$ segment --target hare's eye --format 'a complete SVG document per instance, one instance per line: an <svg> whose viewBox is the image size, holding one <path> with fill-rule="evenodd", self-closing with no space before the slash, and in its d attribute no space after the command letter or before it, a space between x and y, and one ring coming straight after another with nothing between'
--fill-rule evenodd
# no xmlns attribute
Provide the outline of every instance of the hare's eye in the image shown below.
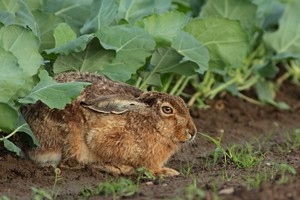
<svg viewBox="0 0 300 200"><path fill-rule="evenodd" d="M171 107L167 106L163 106L162 109L162 111L166 114L172 114L173 113L173 109Z"/></svg>

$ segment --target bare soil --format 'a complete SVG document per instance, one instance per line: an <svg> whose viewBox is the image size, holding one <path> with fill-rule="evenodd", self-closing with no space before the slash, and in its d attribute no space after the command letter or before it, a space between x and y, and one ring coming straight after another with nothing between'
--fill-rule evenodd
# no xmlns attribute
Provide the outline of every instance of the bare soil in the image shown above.
<svg viewBox="0 0 300 200"><path fill-rule="evenodd" d="M125 199L188 199L193 190L188 190L187 187L194 183L206 193L204 199L276 199L280 200L291 199L300 199L300 146L293 146L293 136L289 141L287 134L293 134L295 129L300 128L300 87L289 84L285 84L277 94L277 100L285 102L291 106L291 110L282 111L270 106L260 106L248 103L242 100L229 95L210 101L208 109L193 109L192 114L199 131L217 139L223 133L222 142L223 147L229 147L235 144L253 143L262 154L263 161L255 166L248 168L239 168L229 161L225 163L221 157L214 165L212 154L216 147L211 141L199 134L194 142L185 145L166 165L184 173L181 176L154 181L142 180L138 192L134 195ZM55 177L54 169L50 167L44 168L39 168L30 161L19 158L0 147L0 196L5 195L11 199L32 199L32 187L46 189L51 193ZM92 188L107 180L115 178L111 175L99 172L94 169L87 167L83 169L61 169L60 180L56 183L59 190L57 199L82 199L81 190L86 187ZM281 170L277 167L280 163L284 163L294 168L298 173L295 175ZM112 197L94 196L89 199L112 199ZM136 181L135 177L126 177ZM194 199L201 199L198 195Z"/></svg>

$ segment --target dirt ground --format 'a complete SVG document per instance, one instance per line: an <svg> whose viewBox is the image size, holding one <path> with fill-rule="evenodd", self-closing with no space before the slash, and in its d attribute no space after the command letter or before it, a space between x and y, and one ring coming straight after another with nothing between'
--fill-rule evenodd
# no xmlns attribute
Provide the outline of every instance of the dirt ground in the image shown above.
<svg viewBox="0 0 300 200"><path fill-rule="evenodd" d="M210 108L203 110L193 110L192 114L199 131L216 138L223 133L222 144L225 148L235 144L244 144L253 142L262 153L262 162L257 166L246 168L238 168L230 162L225 164L222 157L213 164L212 153L216 147L211 141L199 134L194 142L185 145L166 165L184 173L180 176L157 181L141 180L139 191L128 199L201 199L198 195L192 196L197 190L188 189L194 183L206 193L204 199L250 199L276 199L280 200L291 199L300 199L300 147L292 146L293 139L287 142L287 134L294 133L295 128L300 128L300 87L289 84L284 84L277 96L277 100L283 101L290 105L292 109L287 111L281 111L269 106L258 106L233 97L229 95L209 102ZM31 161L21 159L7 152L0 146L0 196L5 195L12 199L32 199L32 187L51 190L54 183L55 174L53 168L38 168ZM56 199L81 199L80 191L85 187L94 187L103 181L113 179L111 175L99 172L87 166L85 169L69 170L62 169L57 187L60 190ZM294 168L298 173L294 175L281 170L275 167L280 163L284 163ZM89 199L110 199L113 197L94 196ZM133 179L135 177L126 177Z"/></svg>

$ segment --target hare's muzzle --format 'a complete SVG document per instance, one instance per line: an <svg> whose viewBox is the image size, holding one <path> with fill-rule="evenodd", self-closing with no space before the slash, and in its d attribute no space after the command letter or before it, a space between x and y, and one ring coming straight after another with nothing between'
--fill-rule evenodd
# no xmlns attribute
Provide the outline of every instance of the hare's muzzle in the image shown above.
<svg viewBox="0 0 300 200"><path fill-rule="evenodd" d="M194 140L194 139L196 135L196 131L194 131L186 130L187 140L187 141L191 141Z"/></svg>

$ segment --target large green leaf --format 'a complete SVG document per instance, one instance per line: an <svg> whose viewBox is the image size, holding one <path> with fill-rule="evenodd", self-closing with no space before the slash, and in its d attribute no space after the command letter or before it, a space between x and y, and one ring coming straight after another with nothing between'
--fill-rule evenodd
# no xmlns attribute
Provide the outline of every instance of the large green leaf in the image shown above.
<svg viewBox="0 0 300 200"><path fill-rule="evenodd" d="M278 21L279 19L282 15L284 6L280 1L276 0L252 0L253 3L257 5L257 12L256 17L258 22L258 26L264 28L264 29L270 27L268 26L275 27L278 25Z"/></svg>
<svg viewBox="0 0 300 200"><path fill-rule="evenodd" d="M120 25L118 26L114 26L104 29L103 29L96 33L96 35L99 39L101 44L105 49L114 50L116 51L116 58L112 61L112 65L107 67L103 71L110 75L114 74L109 72L112 69L116 70L120 74L124 74L117 76L123 78L119 81L124 81L128 80L131 76L131 74L136 73L137 69L144 65L146 61L146 58L150 56L154 50L155 46L155 42L153 38L141 28L129 25ZM108 76L115 80L116 77Z"/></svg>
<svg viewBox="0 0 300 200"><path fill-rule="evenodd" d="M41 41L40 51L42 51L46 49L54 48L55 47L54 30L55 28L58 24L63 22L63 20L53 14L47 14L42 12L38 10L36 10L32 12L39 26L40 32L40 43Z"/></svg>
<svg viewBox="0 0 300 200"><path fill-rule="evenodd" d="M93 34L85 34L87 35L82 35L62 45L56 47L52 49L45 50L46 53L49 54L54 53L63 55L67 55L73 52L80 52L84 50L89 42L91 41L94 36ZM63 33L62 35L56 36L59 37L64 37ZM61 38L59 38L59 40L64 40Z"/></svg>
<svg viewBox="0 0 300 200"><path fill-rule="evenodd" d="M153 0L142 0L144 1L136 0L121 0L119 4L119 7L118 12L116 17L118 21L119 20L124 19L131 24L144 17L145 16L152 14L154 10L154 4Z"/></svg>
<svg viewBox="0 0 300 200"><path fill-rule="evenodd" d="M115 0L94 0L91 6L91 16L80 30L81 33L90 33L95 32L111 24L114 20L118 8Z"/></svg>
<svg viewBox="0 0 300 200"><path fill-rule="evenodd" d="M164 14L163 13L168 11L171 10L172 6L172 0L154 0L154 13L160 14Z"/></svg>
<svg viewBox="0 0 300 200"><path fill-rule="evenodd" d="M151 58L150 63L153 67L151 70L152 73L168 73L173 71L174 67L178 65L178 64L183 58L183 56L178 53L175 49L171 48L161 47L163 48L157 48Z"/></svg>
<svg viewBox="0 0 300 200"><path fill-rule="evenodd" d="M206 18L193 20L188 23L185 30L193 36L203 44L209 50L209 54L210 58L209 65L212 68L218 68L222 67L223 69L226 67L241 67L244 59L247 53L249 47L247 34L243 30L240 25L239 22L226 19L211 17Z"/></svg>
<svg viewBox="0 0 300 200"><path fill-rule="evenodd" d="M136 73L137 69L140 67L140 63L137 59L133 59L129 58L129 59L118 60L116 59L112 61L113 62L106 66L105 66L103 70L100 71L100 73L105 75L111 79L112 80L124 82L130 79L132 74Z"/></svg>
<svg viewBox="0 0 300 200"><path fill-rule="evenodd" d="M32 75L36 74L38 69L43 63L43 59L38 51L39 47L39 40L31 31L20 26L14 25L10 25L0 29L0 46L6 51L12 53L17 60L18 64L27 74Z"/></svg>
<svg viewBox="0 0 300 200"><path fill-rule="evenodd" d="M59 17L65 21L69 26L71 26L74 31L78 34L80 33L80 30L85 22L86 22L90 15L90 10L91 4L93 0L63 0L65 1L57 0L44 0L43 2L42 11L48 14L52 14ZM47 21L44 21L45 24L47 24Z"/></svg>
<svg viewBox="0 0 300 200"><path fill-rule="evenodd" d="M6 103L0 102L0 130L9 131L14 129L17 123L18 115L17 110L8 104Z"/></svg>
<svg viewBox="0 0 300 200"><path fill-rule="evenodd" d="M105 50L101 47L99 42L98 39L94 39L87 47L84 51L77 53L72 53L66 56L62 55L59 55L55 62L53 66L54 73L58 74L65 71L80 71L85 72L83 71L92 72L97 72L102 71L105 67L109 65L115 57L115 52L111 51Z"/></svg>
<svg viewBox="0 0 300 200"><path fill-rule="evenodd" d="M51 108L63 109L64 107L80 94L81 90L86 86L91 84L90 83L80 82L74 82L58 83L55 81L50 77L49 77L47 72L43 70L39 74L40 81L25 98L19 99L19 102L25 104L29 104L29 103L33 104L40 100Z"/></svg>
<svg viewBox="0 0 300 200"><path fill-rule="evenodd" d="M143 75L144 82L142 86L140 87L144 88L147 85L163 86L162 85L161 75L168 73L176 73L182 75L190 76L196 74L197 65L192 63L188 61L183 61L183 56L178 53L175 49L168 47L169 48L163 47L159 48L157 48L153 54L150 60L150 65L148 69L148 71L145 71L141 72L142 77Z"/></svg>
<svg viewBox="0 0 300 200"><path fill-rule="evenodd" d="M39 29L34 17L25 2L21 0L8 0L10 1L4 0L0 0L0 22L1 22L6 25L10 25L14 24L21 25L26 28L27 27L29 27L36 36L39 36Z"/></svg>
<svg viewBox="0 0 300 200"><path fill-rule="evenodd" d="M172 47L177 50L180 54L184 56L184 59L187 60L194 62L198 65L199 68L198 68L197 72L202 73L206 71L208 67L209 55L207 48L203 45L197 40L193 37L187 33L181 31L173 38L172 43Z"/></svg>
<svg viewBox="0 0 300 200"><path fill-rule="evenodd" d="M57 25L58 26L54 29L55 47L57 47L66 44L71 41L75 39L76 39L76 34L71 28L68 24L64 23L61 23Z"/></svg>
<svg viewBox="0 0 300 200"><path fill-rule="evenodd" d="M22 70L19 65L18 62L17 58L10 52L5 50L0 47L0 101L3 102L9 102L16 99L17 97L26 95L24 94L29 91L33 85L33 81L30 75L29 75Z"/></svg>
<svg viewBox="0 0 300 200"><path fill-rule="evenodd" d="M139 22L138 25L144 29L151 35L154 37L157 43L167 44L171 43L173 37L175 37L179 31L183 29L183 27L187 24L188 20L188 17L182 13L176 11L172 11L161 15L157 15L155 14L148 17Z"/></svg>
<svg viewBox="0 0 300 200"><path fill-rule="evenodd" d="M200 15L202 17L206 17L217 16L234 20L239 20L242 26L245 30L250 31L250 28L254 25L255 21L256 9L258 8L253 3L248 0L208 0L201 10Z"/></svg>
<svg viewBox="0 0 300 200"><path fill-rule="evenodd" d="M300 28L299 24L300 12L299 13L300 7L300 1L296 0L292 0L287 3L282 17L279 22L279 28L277 31L270 33L265 33L264 35L264 39L268 45L270 45L278 54L283 53L287 53L291 54L300 55Z"/></svg>

